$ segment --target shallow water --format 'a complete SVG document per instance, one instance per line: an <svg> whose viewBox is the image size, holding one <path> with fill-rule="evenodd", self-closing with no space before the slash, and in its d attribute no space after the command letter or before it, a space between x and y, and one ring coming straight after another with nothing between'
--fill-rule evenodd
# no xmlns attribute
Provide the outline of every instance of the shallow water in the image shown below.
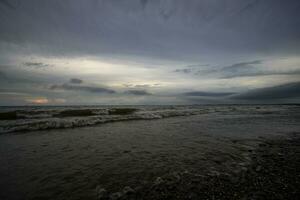
<svg viewBox="0 0 300 200"><path fill-rule="evenodd" d="M201 115L205 114L242 115L264 115L281 114L281 115L293 113L300 109L298 105L284 105L280 106L266 105L262 106L236 105L225 105L203 106L195 105L193 106L84 106L38 107L0 107L0 133L20 132L31 131L55 129L74 128L79 127L90 126L98 124L109 123L118 121L141 120L148 120L157 119L180 116Z"/></svg>
<svg viewBox="0 0 300 200"><path fill-rule="evenodd" d="M203 174L215 171L234 171L250 162L247 154L248 150L255 149L260 142L272 137L300 131L300 106L268 106L257 108L257 106L211 106L198 109L214 111L187 116L181 116L152 120L124 121L77 128L57 129L14 134L12 133L0 135L0 199L96 199L95 188L101 186L112 192L118 191L127 186L134 188L141 185L153 182L156 178L168 173L188 170L194 173Z"/></svg>

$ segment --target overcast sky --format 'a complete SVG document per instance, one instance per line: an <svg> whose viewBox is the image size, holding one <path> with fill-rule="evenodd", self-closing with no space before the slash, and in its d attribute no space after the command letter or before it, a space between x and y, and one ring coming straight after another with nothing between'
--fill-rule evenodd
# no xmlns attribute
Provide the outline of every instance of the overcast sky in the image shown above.
<svg viewBox="0 0 300 200"><path fill-rule="evenodd" d="M184 104L229 103L300 103L300 0L294 0L89 0L0 0L0 105L65 105L88 104Z"/></svg>

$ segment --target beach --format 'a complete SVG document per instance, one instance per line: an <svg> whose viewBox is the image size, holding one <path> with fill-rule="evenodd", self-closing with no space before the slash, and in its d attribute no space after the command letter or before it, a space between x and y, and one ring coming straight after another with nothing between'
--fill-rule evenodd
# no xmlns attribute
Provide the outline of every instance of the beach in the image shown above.
<svg viewBox="0 0 300 200"><path fill-rule="evenodd" d="M240 105L221 105L223 106L165 107L138 107L134 113L110 113L109 116L117 120L111 120L99 123L93 123L79 127L65 127L31 128L27 130L5 131L0 135L0 188L0 199L295 199L299 194L299 155L300 107L296 105L254 105L250 106ZM15 130L7 128L15 124L27 123L25 127L31 127L35 120L22 118L11 121L5 120L1 122L2 130ZM48 116L44 120L57 120L61 118ZM145 113L153 118L137 118ZM76 120L64 116L63 121ZM86 116L79 116L84 122Z"/></svg>

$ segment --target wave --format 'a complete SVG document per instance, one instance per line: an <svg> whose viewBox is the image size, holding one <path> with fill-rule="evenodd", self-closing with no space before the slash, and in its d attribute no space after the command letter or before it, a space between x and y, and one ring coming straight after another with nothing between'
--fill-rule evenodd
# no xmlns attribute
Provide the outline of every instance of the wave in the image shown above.
<svg viewBox="0 0 300 200"><path fill-rule="evenodd" d="M66 107L61 107L37 108L33 107L18 109L13 108L0 112L0 133L4 133L32 131L54 129L71 128L89 126L99 124L119 121L138 120L143 120L160 119L170 117L195 115L204 114L216 114L229 115L233 114L236 115L243 114L250 115L248 114L262 115L271 114L289 111L299 111L299 106L294 107L292 106L283 106L279 107L269 106L166 106L162 107L160 106L144 106L136 107L134 107L81 107L72 107L74 108Z"/></svg>
<svg viewBox="0 0 300 200"><path fill-rule="evenodd" d="M42 111L34 112L36 111L24 112L25 111L20 112L14 111L2 113L0 115L0 119L5 120L0 125L0 133L5 133L25 131L45 130L49 129L70 128L80 127L94 125L104 123L120 121L135 120L142 120L159 119L169 117L192 115L199 114L200 110L193 109L185 110L173 110L151 111L145 111L132 108L115 108L113 109L82 109L74 110L52 111Z"/></svg>

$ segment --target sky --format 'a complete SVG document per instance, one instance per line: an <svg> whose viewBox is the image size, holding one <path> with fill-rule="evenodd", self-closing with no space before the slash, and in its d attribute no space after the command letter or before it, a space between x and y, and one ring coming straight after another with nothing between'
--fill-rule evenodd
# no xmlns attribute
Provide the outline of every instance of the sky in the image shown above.
<svg viewBox="0 0 300 200"><path fill-rule="evenodd" d="M294 0L125 0L0 0L0 106L29 105L141 105L190 104L275 103L300 103L300 0Z"/></svg>

